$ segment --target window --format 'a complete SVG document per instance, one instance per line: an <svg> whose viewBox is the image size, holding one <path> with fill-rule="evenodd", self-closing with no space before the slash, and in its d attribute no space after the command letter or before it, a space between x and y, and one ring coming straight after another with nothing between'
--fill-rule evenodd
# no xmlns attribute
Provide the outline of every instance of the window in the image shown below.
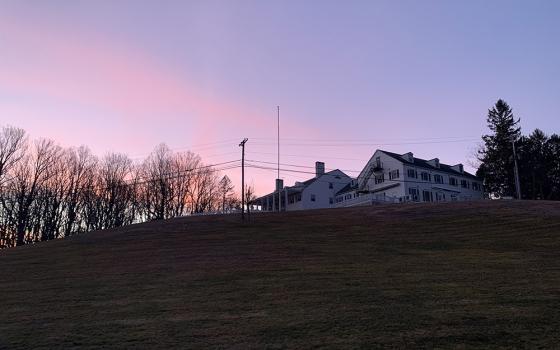
<svg viewBox="0 0 560 350"><path fill-rule="evenodd" d="M468 189L469 187L468 181L466 180L461 180L461 187L464 188Z"/></svg>
<svg viewBox="0 0 560 350"><path fill-rule="evenodd" d="M450 176L449 179L449 184L453 186L458 186L458 183L456 178Z"/></svg>
<svg viewBox="0 0 560 350"><path fill-rule="evenodd" d="M421 172L421 179L424 181L431 181L431 174L430 174L427 172Z"/></svg>
<svg viewBox="0 0 560 350"><path fill-rule="evenodd" d="M438 184L443 184L443 176L442 176L438 174L434 174L434 182Z"/></svg>
<svg viewBox="0 0 560 350"><path fill-rule="evenodd" d="M389 178L390 180L397 179L399 178L400 174L399 175L399 170L397 169L395 170L393 170L389 172Z"/></svg>
<svg viewBox="0 0 560 350"><path fill-rule="evenodd" d="M336 198L336 202L339 203L343 201L344 200L343 196L339 196L337 197Z"/></svg>
<svg viewBox="0 0 560 350"><path fill-rule="evenodd" d="M381 162L380 157L377 157L376 160L376 168L381 168Z"/></svg>
<svg viewBox="0 0 560 350"><path fill-rule="evenodd" d="M353 199L352 198L352 194L346 194L345 196L345 200Z"/></svg>
<svg viewBox="0 0 560 350"><path fill-rule="evenodd" d="M329 204L333 204L333 199L331 196L329 199Z"/></svg>
<svg viewBox="0 0 560 350"><path fill-rule="evenodd" d="M439 201L444 201L445 199L445 194L440 192L437 192L436 195L436 200Z"/></svg>
<svg viewBox="0 0 560 350"><path fill-rule="evenodd" d="M375 184L379 184L384 182L384 174L380 174L382 175L376 175L375 178Z"/></svg>
<svg viewBox="0 0 560 350"><path fill-rule="evenodd" d="M314 202L316 201L316 196L313 194L311 194L311 201Z"/></svg>
<svg viewBox="0 0 560 350"><path fill-rule="evenodd" d="M407 172L408 177L413 178L417 178L417 171L414 169L408 169Z"/></svg>
<svg viewBox="0 0 560 350"><path fill-rule="evenodd" d="M414 188L409 188L409 195L410 195L412 200L414 201L418 201L418 189Z"/></svg>
<svg viewBox="0 0 560 350"><path fill-rule="evenodd" d="M333 183L331 182L329 182L329 189L333 189Z"/></svg>
<svg viewBox="0 0 560 350"><path fill-rule="evenodd" d="M481 187L479 183L477 182L472 182L472 189L478 191L482 190L481 189Z"/></svg>
<svg viewBox="0 0 560 350"><path fill-rule="evenodd" d="M429 191L424 190L423 192L422 190L422 195L424 203L425 202L431 202L431 192Z"/></svg>

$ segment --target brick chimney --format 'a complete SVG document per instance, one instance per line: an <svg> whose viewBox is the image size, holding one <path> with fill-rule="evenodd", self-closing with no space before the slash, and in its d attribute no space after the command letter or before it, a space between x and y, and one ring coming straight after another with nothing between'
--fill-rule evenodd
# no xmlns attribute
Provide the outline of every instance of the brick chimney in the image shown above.
<svg viewBox="0 0 560 350"><path fill-rule="evenodd" d="M316 177L317 178L324 174L325 172L325 163L323 162L318 162L318 161L315 163Z"/></svg>

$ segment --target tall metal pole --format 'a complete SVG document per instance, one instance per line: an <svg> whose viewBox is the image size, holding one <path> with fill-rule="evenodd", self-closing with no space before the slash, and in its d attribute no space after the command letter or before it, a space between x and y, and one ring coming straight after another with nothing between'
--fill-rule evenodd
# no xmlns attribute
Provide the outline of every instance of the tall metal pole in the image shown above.
<svg viewBox="0 0 560 350"><path fill-rule="evenodd" d="M517 199L521 199L521 193L519 175L518 165L517 161L515 144L515 140L512 140L513 153L514 161L514 169L515 183L516 189Z"/></svg>
<svg viewBox="0 0 560 350"><path fill-rule="evenodd" d="M241 169L242 167L242 175L241 196L242 206L241 204L242 212L242 220L244 223L245 219L245 196L244 175L244 169L245 143L249 140L246 138L238 145L243 148L242 149L242 158L241 160L242 164Z"/></svg>
<svg viewBox="0 0 560 350"><path fill-rule="evenodd" d="M277 147L278 155L277 159L278 163L277 172L277 178L279 181L280 177L280 108L281 107L277 106L277 141L278 143ZM279 187L278 192L278 212L282 211L281 210L281 190Z"/></svg>

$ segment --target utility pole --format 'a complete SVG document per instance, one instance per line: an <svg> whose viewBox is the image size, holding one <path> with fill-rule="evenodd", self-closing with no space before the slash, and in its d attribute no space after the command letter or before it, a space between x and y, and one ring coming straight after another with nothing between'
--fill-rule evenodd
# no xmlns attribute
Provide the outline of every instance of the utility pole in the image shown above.
<svg viewBox="0 0 560 350"><path fill-rule="evenodd" d="M242 212L242 220L244 223L245 219L245 214L244 216L245 208L245 196L244 175L244 168L245 148L245 144L248 140L247 138L243 138L245 139L238 145L243 148L242 149L242 157L241 162L242 160L242 167L241 165L242 171L242 175L241 196L242 206L241 204Z"/></svg>
<svg viewBox="0 0 560 350"><path fill-rule="evenodd" d="M518 165L517 160L515 144L515 140L512 139L513 154L514 160L514 169L515 183L516 189L517 199L521 199L521 193L519 175Z"/></svg>
<svg viewBox="0 0 560 350"><path fill-rule="evenodd" d="M277 143L278 141L277 148L278 155L277 159L278 163L277 172L277 183L280 178L280 108L281 107L277 106ZM278 212L282 211L281 210L281 189L278 189Z"/></svg>

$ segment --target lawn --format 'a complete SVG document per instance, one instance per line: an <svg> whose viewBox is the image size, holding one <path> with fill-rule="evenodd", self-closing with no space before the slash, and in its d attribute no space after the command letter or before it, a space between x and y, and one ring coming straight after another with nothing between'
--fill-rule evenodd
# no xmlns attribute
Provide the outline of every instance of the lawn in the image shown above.
<svg viewBox="0 0 560 350"><path fill-rule="evenodd" d="M239 216L215 216L182 218L129 226L121 229L94 232L66 239L0 251L0 349L103 349L223 348L227 349L346 348L559 348L560 339L560 202L488 201L469 203L396 205L252 215L250 224L241 224Z"/></svg>

